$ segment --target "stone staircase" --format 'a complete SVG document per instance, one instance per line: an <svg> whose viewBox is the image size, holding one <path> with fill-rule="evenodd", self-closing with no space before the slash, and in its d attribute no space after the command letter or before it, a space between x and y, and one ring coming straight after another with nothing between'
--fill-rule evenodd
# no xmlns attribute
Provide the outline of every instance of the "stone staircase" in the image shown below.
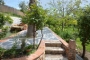
<svg viewBox="0 0 90 60"><path fill-rule="evenodd" d="M64 50L65 49L61 48L61 44L63 44L61 42L57 40L52 40L54 41L45 41L45 47L46 45L45 54L45 60L68 60L62 55L64 54Z"/></svg>

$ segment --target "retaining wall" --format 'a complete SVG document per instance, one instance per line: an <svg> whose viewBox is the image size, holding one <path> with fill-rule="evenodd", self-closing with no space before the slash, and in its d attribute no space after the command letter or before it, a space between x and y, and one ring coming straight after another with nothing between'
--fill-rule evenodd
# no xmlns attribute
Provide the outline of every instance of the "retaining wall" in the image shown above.
<svg viewBox="0 0 90 60"><path fill-rule="evenodd" d="M22 16L25 16L23 15L25 14L20 11L12 7L11 7L4 5L0 5L0 12L7 12L15 14Z"/></svg>

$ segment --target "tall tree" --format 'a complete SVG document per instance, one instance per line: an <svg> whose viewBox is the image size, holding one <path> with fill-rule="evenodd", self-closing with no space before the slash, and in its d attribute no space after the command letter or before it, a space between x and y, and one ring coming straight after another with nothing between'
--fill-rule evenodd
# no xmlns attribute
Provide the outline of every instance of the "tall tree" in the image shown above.
<svg viewBox="0 0 90 60"><path fill-rule="evenodd" d="M25 3L25 1L23 1L19 3L20 10L23 12L25 12L26 11L28 7Z"/></svg>
<svg viewBox="0 0 90 60"><path fill-rule="evenodd" d="M77 9L78 11L78 7L79 9L81 2L84 0L80 1L82 0L52 0L49 4L52 10L53 10L53 14L55 11L55 15L56 13L58 18L59 19L61 20L60 23L61 21L62 31L64 30L64 26L65 26L67 19L69 21L71 19L68 19L72 17L73 19L74 20L75 20L73 14L74 16L74 13ZM67 18L67 16L68 16L68 17Z"/></svg>
<svg viewBox="0 0 90 60"><path fill-rule="evenodd" d="M23 17L23 20L22 20L23 22L28 24L28 30L27 30L27 35L28 37L33 37L34 39L33 39L33 46L35 48L35 35L36 35L36 27L37 29L42 29L44 25L45 22L46 13L45 10L41 6L37 6L35 2L33 4L32 3L30 4L30 9L26 12L25 16ZM32 1L31 1L32 2Z"/></svg>
<svg viewBox="0 0 90 60"><path fill-rule="evenodd" d="M34 30L35 31L34 27L35 29L35 25L29 24L28 25L27 36L30 37L34 36L33 35ZM35 0L29 0L29 6L29 10L33 10L30 8L31 5L35 3Z"/></svg>
<svg viewBox="0 0 90 60"><path fill-rule="evenodd" d="M4 3L5 5L4 0L0 0L0 5L4 5Z"/></svg>
<svg viewBox="0 0 90 60"><path fill-rule="evenodd" d="M88 7L85 7L85 9L83 9L82 13L83 13L80 17L78 21L79 29L79 33L80 39L82 43L83 51L82 58L86 57L85 56L86 46L85 48L86 44L89 44L90 42L90 6L86 6Z"/></svg>

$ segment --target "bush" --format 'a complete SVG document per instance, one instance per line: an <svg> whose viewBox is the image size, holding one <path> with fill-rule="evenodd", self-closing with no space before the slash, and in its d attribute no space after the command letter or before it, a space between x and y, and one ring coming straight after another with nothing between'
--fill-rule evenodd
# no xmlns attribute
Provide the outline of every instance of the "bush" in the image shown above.
<svg viewBox="0 0 90 60"><path fill-rule="evenodd" d="M6 50L0 47L0 60L4 54L5 51Z"/></svg>
<svg viewBox="0 0 90 60"><path fill-rule="evenodd" d="M74 39L74 40L78 37L78 33L74 32L76 33L72 33L68 31L60 31L60 34L59 35L68 42L69 42L70 39Z"/></svg>
<svg viewBox="0 0 90 60"><path fill-rule="evenodd" d="M8 32L8 27L3 27L2 30L2 32L0 32L0 39L5 37L7 32Z"/></svg>

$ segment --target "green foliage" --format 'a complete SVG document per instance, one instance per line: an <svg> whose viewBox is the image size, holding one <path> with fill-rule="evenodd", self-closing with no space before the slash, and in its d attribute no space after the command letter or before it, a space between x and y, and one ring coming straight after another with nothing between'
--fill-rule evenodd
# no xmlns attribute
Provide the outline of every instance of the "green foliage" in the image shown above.
<svg viewBox="0 0 90 60"><path fill-rule="evenodd" d="M84 7L86 8L82 10L84 11L82 11L83 13L80 17L78 21L79 29L79 34L80 40L82 43L83 50L82 57L83 59L85 57L86 45L87 44L89 44L90 42L90 28L89 30L90 26L90 6L86 6L88 7Z"/></svg>
<svg viewBox="0 0 90 60"><path fill-rule="evenodd" d="M61 37L67 41L70 41L68 40L72 39L72 34L71 34L67 31L61 31L60 34Z"/></svg>
<svg viewBox="0 0 90 60"><path fill-rule="evenodd" d="M8 31L8 27L3 27L2 30L2 32L0 32L0 39L5 37Z"/></svg>
<svg viewBox="0 0 90 60"><path fill-rule="evenodd" d="M18 56L23 55L23 51L21 49L17 49L17 42L15 40L15 42L11 49L9 49L5 51L3 57L5 58L9 58L7 57L11 58L20 57Z"/></svg>
<svg viewBox="0 0 90 60"><path fill-rule="evenodd" d="M32 10L28 10L25 15L22 19L23 24L24 23L31 24L35 24L37 28L37 29L41 29L44 25L46 21L45 16L46 18L46 13L44 9L43 11L43 8L39 6L33 5L31 5L30 8Z"/></svg>
<svg viewBox="0 0 90 60"><path fill-rule="evenodd" d="M73 36L70 32L66 31L60 31L60 36L68 42L69 40L73 38Z"/></svg>
<svg viewBox="0 0 90 60"><path fill-rule="evenodd" d="M12 47L12 48L7 50L2 48L0 48L0 57L3 58L10 58L21 57L22 56L31 54L35 52L37 50L33 49L33 45L26 46L24 50L22 52L22 49L17 49L17 43L15 43ZM37 46L37 45L36 44L36 46Z"/></svg>
<svg viewBox="0 0 90 60"><path fill-rule="evenodd" d="M0 47L0 57L1 59L4 54L5 50L6 49L4 49Z"/></svg>
<svg viewBox="0 0 90 60"><path fill-rule="evenodd" d="M19 4L20 10L23 12L27 11L27 4L26 6L25 1L21 1Z"/></svg>
<svg viewBox="0 0 90 60"><path fill-rule="evenodd" d="M90 26L90 7L88 5L83 11L83 13L80 17L78 21L79 31L80 40L85 43L89 43L90 41L90 28L89 30Z"/></svg>
<svg viewBox="0 0 90 60"><path fill-rule="evenodd" d="M0 0L0 5L4 5L4 3L5 5L4 0Z"/></svg>
<svg viewBox="0 0 90 60"><path fill-rule="evenodd" d="M2 28L5 23L5 17L1 12L0 14L0 28Z"/></svg>
<svg viewBox="0 0 90 60"><path fill-rule="evenodd" d="M13 24L13 20L9 17L11 16L7 16L6 15L5 20L11 24L12 22Z"/></svg>
<svg viewBox="0 0 90 60"><path fill-rule="evenodd" d="M82 42L81 43L80 38L77 38L76 41L77 48L78 50L82 50L82 44L81 46ZM90 52L90 44L89 44L87 45L86 46L86 51Z"/></svg>
<svg viewBox="0 0 90 60"><path fill-rule="evenodd" d="M14 21L8 16L6 16L2 13L0 13L0 27L1 29L6 22L12 23Z"/></svg>
<svg viewBox="0 0 90 60"><path fill-rule="evenodd" d="M8 31L8 27L4 27L5 23L7 22L12 23L14 21L8 16L6 16L2 13L0 13L0 30L1 28L2 32L0 32L0 39L6 36L6 34Z"/></svg>
<svg viewBox="0 0 90 60"><path fill-rule="evenodd" d="M26 51L26 55L28 55L33 53L37 50L35 49L33 49L33 45L28 45L30 46L26 46L24 50L25 53ZM37 47L37 45L34 46Z"/></svg>
<svg viewBox="0 0 90 60"><path fill-rule="evenodd" d="M55 18L51 20L55 20L57 21L57 23L59 23L59 25L57 25L61 30L62 28L62 32L64 30L66 26L70 26L73 25L71 26L75 25L76 27L77 23L77 19L76 16L77 18L80 13L81 15L79 8L80 10L80 5L83 1L86 2L84 0L80 1L82 0L51 0L49 4L50 8L49 12L47 13L50 14ZM76 14L79 13L78 15ZM58 21L57 20L61 20L59 21ZM56 24L56 23L52 23L55 24ZM55 25L55 27L56 27L56 26ZM61 26L61 27L60 28L60 26Z"/></svg>

